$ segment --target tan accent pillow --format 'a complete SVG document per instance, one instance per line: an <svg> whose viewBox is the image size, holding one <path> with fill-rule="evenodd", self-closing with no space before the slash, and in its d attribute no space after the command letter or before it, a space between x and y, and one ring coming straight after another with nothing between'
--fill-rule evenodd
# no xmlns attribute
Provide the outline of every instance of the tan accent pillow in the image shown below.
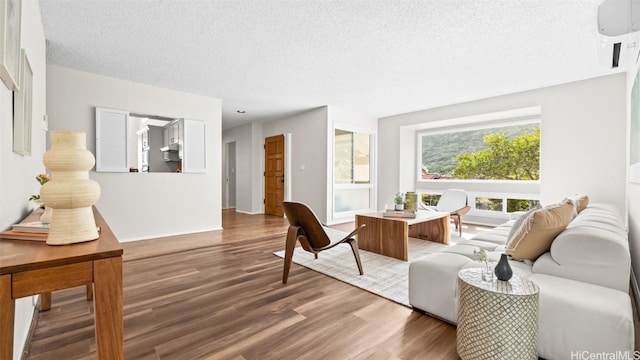
<svg viewBox="0 0 640 360"><path fill-rule="evenodd" d="M574 208L573 204L566 202L562 202L533 212L525 219L522 225L510 241L506 249L506 253L512 256L513 259L520 260L535 260L541 255L549 250L553 241L557 235L565 229L571 220Z"/></svg>
<svg viewBox="0 0 640 360"><path fill-rule="evenodd" d="M515 220L507 236L507 245L512 240L514 236L522 226L522 225L527 218L535 211L542 209L542 207L539 203L532 207L531 209L527 210L525 214L521 215L520 217Z"/></svg>
<svg viewBox="0 0 640 360"><path fill-rule="evenodd" d="M574 199L576 208L578 214L586 208L588 208L587 207L589 203L589 197L585 195L583 195Z"/></svg>
<svg viewBox="0 0 640 360"><path fill-rule="evenodd" d="M589 197L585 195L580 196L576 195L569 197L562 201L567 201L571 202L574 206L575 210L574 217L582 211L588 206L589 202Z"/></svg>

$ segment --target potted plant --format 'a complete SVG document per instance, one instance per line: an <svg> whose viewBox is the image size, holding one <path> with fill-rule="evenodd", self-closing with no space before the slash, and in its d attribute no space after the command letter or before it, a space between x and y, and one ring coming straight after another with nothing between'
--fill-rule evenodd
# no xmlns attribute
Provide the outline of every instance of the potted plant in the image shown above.
<svg viewBox="0 0 640 360"><path fill-rule="evenodd" d="M403 211L404 209L404 194L400 192L397 192L394 198L395 210L399 211Z"/></svg>
<svg viewBox="0 0 640 360"><path fill-rule="evenodd" d="M34 201L38 206L43 208L44 210L40 218L40 221L47 224L50 223L52 216L52 207L46 206L41 203L40 194L33 194L29 199L30 201ZM41 186L52 179L46 174L40 174L36 176L36 179Z"/></svg>

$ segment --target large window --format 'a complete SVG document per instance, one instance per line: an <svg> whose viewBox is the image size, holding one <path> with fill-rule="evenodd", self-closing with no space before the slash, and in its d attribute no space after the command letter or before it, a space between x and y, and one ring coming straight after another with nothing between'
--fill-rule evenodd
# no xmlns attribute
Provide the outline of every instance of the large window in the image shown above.
<svg viewBox="0 0 640 360"><path fill-rule="evenodd" d="M345 183L354 184L366 184L370 182L370 134L358 133L337 129L335 131L335 161L334 165L335 173L335 182L343 184Z"/></svg>
<svg viewBox="0 0 640 360"><path fill-rule="evenodd" d="M496 125L481 128L468 126L452 129L436 129L419 134L421 149L421 159L419 172L421 180L451 179L470 180L515 180L524 181L539 180L540 126L538 121L525 123L502 125ZM478 208L503 206L488 199L481 204L475 204Z"/></svg>
<svg viewBox="0 0 640 360"><path fill-rule="evenodd" d="M371 170L372 135L368 133L339 129L335 129L334 136L334 213L348 213L360 210L371 208L373 190Z"/></svg>

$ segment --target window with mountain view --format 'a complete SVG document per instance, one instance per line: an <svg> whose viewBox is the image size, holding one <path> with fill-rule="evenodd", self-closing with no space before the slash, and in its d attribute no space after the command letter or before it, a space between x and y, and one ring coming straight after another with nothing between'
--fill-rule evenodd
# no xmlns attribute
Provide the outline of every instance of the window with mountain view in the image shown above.
<svg viewBox="0 0 640 360"><path fill-rule="evenodd" d="M421 167L420 171L422 180L450 179L479 180L509 180L528 181L539 180L540 128L539 122L523 124L470 130L466 129L425 133L421 134Z"/></svg>

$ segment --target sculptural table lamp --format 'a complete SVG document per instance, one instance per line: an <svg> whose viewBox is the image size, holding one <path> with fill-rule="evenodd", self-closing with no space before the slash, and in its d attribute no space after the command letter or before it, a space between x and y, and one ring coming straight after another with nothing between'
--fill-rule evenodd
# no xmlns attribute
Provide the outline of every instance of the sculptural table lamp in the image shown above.
<svg viewBox="0 0 640 360"><path fill-rule="evenodd" d="M86 149L86 134L82 132L68 131L51 131L51 149L44 154L43 161L44 165L50 170L52 179L43 185L40 192L42 203L54 209L47 241L47 245L61 245L95 240L99 237L93 214L92 206L98 201L101 192L99 184L89 178L89 171L95 163L94 155Z"/></svg>

